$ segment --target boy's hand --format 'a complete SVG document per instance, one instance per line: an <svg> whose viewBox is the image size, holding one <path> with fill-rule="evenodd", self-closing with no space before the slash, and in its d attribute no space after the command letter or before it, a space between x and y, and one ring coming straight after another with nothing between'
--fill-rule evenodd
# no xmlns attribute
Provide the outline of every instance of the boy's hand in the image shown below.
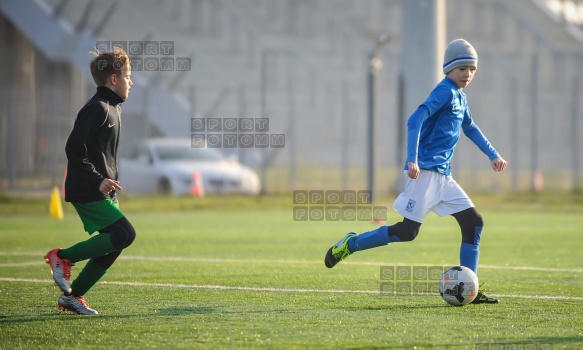
<svg viewBox="0 0 583 350"><path fill-rule="evenodd" d="M104 194L108 194L114 190L122 190L122 188L119 183L119 181L114 180L106 178L105 178L100 185L99 190L100 192Z"/></svg>
<svg viewBox="0 0 583 350"><path fill-rule="evenodd" d="M412 179L417 179L420 173L420 170L417 163L413 162L408 162L408 170L407 175Z"/></svg>
<svg viewBox="0 0 583 350"><path fill-rule="evenodd" d="M492 160L491 164L492 168L495 172L499 172L504 171L508 164L509 163L500 157L497 158L493 160Z"/></svg>

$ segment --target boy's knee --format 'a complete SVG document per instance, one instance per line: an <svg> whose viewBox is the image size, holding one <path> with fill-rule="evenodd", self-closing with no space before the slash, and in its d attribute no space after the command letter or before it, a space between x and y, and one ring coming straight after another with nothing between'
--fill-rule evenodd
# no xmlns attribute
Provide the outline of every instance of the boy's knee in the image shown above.
<svg viewBox="0 0 583 350"><path fill-rule="evenodd" d="M483 218L479 212L476 212L478 211L474 209L474 214L475 214L473 218L474 222L474 226L477 227L482 227L484 226L484 222Z"/></svg>
<svg viewBox="0 0 583 350"><path fill-rule="evenodd" d="M401 234L399 235L398 236L402 242L405 242L412 241L416 238L418 234L418 230L403 230Z"/></svg>
<svg viewBox="0 0 583 350"><path fill-rule="evenodd" d="M462 234L462 242L472 244L479 244L481 236L482 231L484 226L484 221L482 215L473 207L455 214L453 214L460 226Z"/></svg>
<svg viewBox="0 0 583 350"><path fill-rule="evenodd" d="M124 217L123 217L117 221L109 227L109 233L111 234L111 238L112 244L116 250L120 250L129 247L133 242L135 240L136 234L135 230L129 221Z"/></svg>
<svg viewBox="0 0 583 350"><path fill-rule="evenodd" d="M417 236L419 232L420 226L422 224L406 219L402 222L400 222L390 227L389 232L389 236L396 236L400 242L406 242L413 241Z"/></svg>

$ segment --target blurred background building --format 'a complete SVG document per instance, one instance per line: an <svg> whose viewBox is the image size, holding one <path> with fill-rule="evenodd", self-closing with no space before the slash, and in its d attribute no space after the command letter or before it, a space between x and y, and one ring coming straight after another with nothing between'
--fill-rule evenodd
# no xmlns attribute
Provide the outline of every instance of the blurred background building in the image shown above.
<svg viewBox="0 0 583 350"><path fill-rule="evenodd" d="M471 42L479 53L479 68L474 82L465 90L476 122L510 165L507 174L493 174L487 158L464 137L458 146L453 164L455 178L469 191L529 191L543 187L550 190L573 190L581 187L583 119L583 1L557 0L154 0L0 0L0 192L47 189L62 182L66 161L64 147L78 110L96 90L88 69L91 49L124 44L130 55L142 61L141 67L134 66L132 95L123 105L122 143L146 137L192 137L191 118L269 118L269 134L285 134L285 147L222 148L259 172L266 192L300 189L367 189L367 175L369 103L368 74L372 52L377 48L382 67L378 72L377 101L375 189L382 195L397 189L403 164L406 118L414 111L403 104L404 72L420 68L403 61L405 30L416 30L415 18L404 14L405 1L414 1L420 6L442 5L444 39L435 45L441 53L449 41L461 37ZM376 47L381 34L389 35L388 44ZM164 52L163 44L171 44L172 51ZM431 91L421 87L420 95L425 96Z"/></svg>

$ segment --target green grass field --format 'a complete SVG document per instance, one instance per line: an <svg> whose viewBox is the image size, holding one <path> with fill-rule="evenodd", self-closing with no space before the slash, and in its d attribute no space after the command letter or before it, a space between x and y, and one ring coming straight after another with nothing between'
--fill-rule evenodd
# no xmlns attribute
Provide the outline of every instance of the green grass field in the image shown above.
<svg viewBox="0 0 583 350"><path fill-rule="evenodd" d="M377 227L372 222L294 222L289 200L236 199L171 200L156 198L128 200L127 215L139 234L133 245L125 251L101 282L86 295L88 302L101 314L91 317L60 312L56 306L59 291L53 284L42 255L54 247L66 247L88 237L82 230L80 220L66 203L64 221L53 220L35 210L35 203L1 197L0 206L0 348L134 349L253 348L278 349L388 349L392 348L425 349L574 349L583 348L583 216L578 206L571 210L545 209L526 201L523 205L484 205L482 211L487 226L482 237L480 279L488 293L501 299L498 305L449 306L436 294L381 294L381 268L388 266L450 266L458 263L459 230L453 218L428 217L417 240L357 253L331 270L324 267L323 258L327 249L348 231L362 232ZM79 262L73 269L73 279L84 264ZM398 215L389 212L389 224L399 219ZM151 202L157 210L147 210ZM25 214L27 205L33 214ZM487 204L488 197L478 199Z"/></svg>

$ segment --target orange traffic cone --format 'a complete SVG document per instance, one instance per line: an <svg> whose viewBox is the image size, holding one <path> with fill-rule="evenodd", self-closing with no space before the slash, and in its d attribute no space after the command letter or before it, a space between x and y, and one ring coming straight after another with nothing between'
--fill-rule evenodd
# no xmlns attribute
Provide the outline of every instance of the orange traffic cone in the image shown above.
<svg viewBox="0 0 583 350"><path fill-rule="evenodd" d="M192 185L190 191L191 195L194 197L204 197L205 193L204 194L204 189L202 181L202 178L199 171L195 171L193 174L193 178Z"/></svg>
<svg viewBox="0 0 583 350"><path fill-rule="evenodd" d="M49 213L51 218L62 220L64 216L63 211L60 194L59 191L58 187L55 186L52 191L50 202Z"/></svg>

